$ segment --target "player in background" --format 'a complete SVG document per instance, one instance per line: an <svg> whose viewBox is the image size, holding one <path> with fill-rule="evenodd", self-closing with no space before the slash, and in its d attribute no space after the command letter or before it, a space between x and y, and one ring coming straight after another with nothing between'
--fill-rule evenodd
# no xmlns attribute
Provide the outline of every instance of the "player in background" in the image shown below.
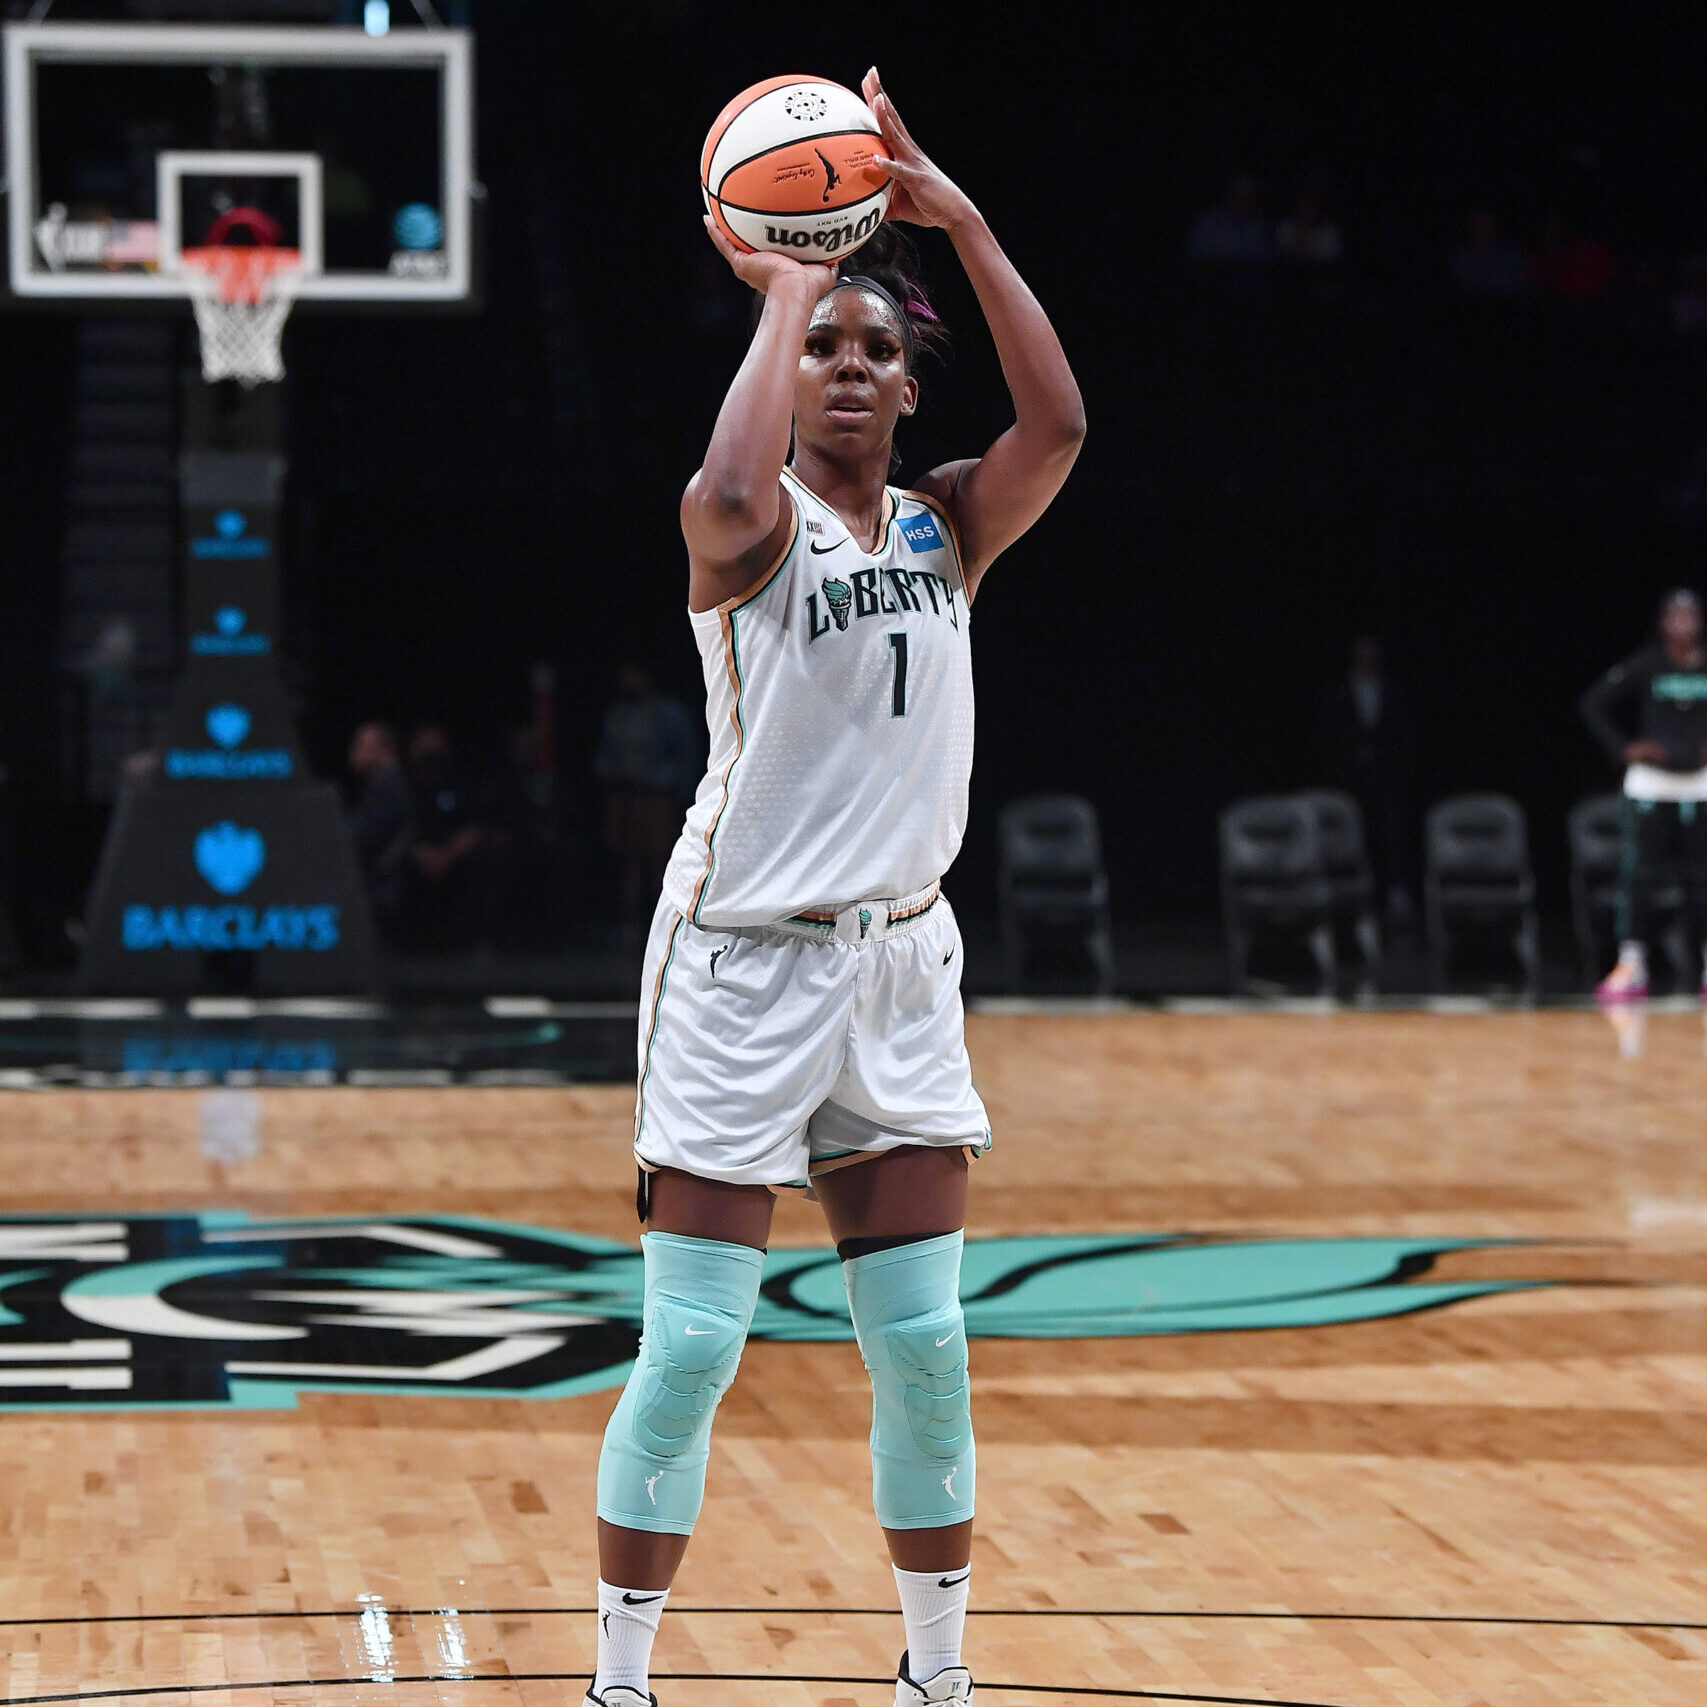
<svg viewBox="0 0 1707 1707"><path fill-rule="evenodd" d="M606 1433L599 1469L599 1623L595 1707L646 1707L651 1643L701 1502L713 1411L732 1379L756 1303L776 1190L814 1188L841 1254L852 1319L873 1387L873 1500L894 1566L906 1635L896 1702L969 1702L973 1683L960 1652L969 1585L975 1461L958 1279L970 1157L990 1146L964 1045L959 932L939 884L963 836L972 749L969 608L988 566L1041 516L1069 473L1085 431L1081 396L1052 326L971 202L915 145L871 72L863 90L882 127L880 162L896 182L888 219L944 229L977 295L1011 392L1014 419L981 456L936 467L909 492L889 485L895 424L917 406L916 356L941 330L893 232L885 228L837 271L773 253L745 254L711 231L732 270L763 297L757 328L680 509L689 558L689 610L706 671L712 756L668 872L647 948L636 1125L646 1283L642 1347Z"/></svg>
<svg viewBox="0 0 1707 1707"><path fill-rule="evenodd" d="M1586 692L1581 703L1583 718L1611 758L1625 767L1622 877L1616 923L1620 944L1617 963L1596 990L1602 1002L1640 1001L1649 994L1648 953L1654 934L1656 889L1667 882L1681 886L1690 941L1707 952L1707 662L1700 600L1692 591L1679 588L1660 605L1657 640L1615 666ZM1635 735L1619 724L1617 712L1628 718L1634 711ZM1707 997L1707 963L1704 959L1702 990Z"/></svg>

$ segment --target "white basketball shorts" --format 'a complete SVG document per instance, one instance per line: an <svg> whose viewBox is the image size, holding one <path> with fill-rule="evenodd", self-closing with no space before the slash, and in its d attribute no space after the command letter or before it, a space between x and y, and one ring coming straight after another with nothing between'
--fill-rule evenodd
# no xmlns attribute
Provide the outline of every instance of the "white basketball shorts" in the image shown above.
<svg viewBox="0 0 1707 1707"><path fill-rule="evenodd" d="M963 950L953 911L934 887L917 898L868 904L768 927L717 929L693 925L665 899L655 914L647 946L640 1017L635 1153L643 1169L673 1168L713 1180L806 1190L812 1175L902 1145L963 1146L974 1157L992 1144L986 1111L972 1084L960 991Z"/></svg>

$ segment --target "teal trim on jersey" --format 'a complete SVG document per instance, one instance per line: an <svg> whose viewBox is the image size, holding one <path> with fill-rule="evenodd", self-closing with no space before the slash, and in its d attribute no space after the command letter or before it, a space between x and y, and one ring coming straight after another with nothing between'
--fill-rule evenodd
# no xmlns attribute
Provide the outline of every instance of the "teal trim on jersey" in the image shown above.
<svg viewBox="0 0 1707 1707"><path fill-rule="evenodd" d="M729 610L732 626L735 615L755 602L765 594L794 557L804 527L797 508L795 532L787 549L770 574L744 598Z"/></svg>
<svg viewBox="0 0 1707 1707"><path fill-rule="evenodd" d="M966 599L969 611L971 596L967 586L965 566L959 548L956 526L951 520L946 509L933 500L909 490L906 495L935 517L942 525L943 538L956 567L961 594ZM899 500L898 496L896 517L899 518Z"/></svg>
<svg viewBox="0 0 1707 1707"><path fill-rule="evenodd" d="M791 497L795 512L795 525L789 545L773 570L758 587L728 611L730 646L736 680L736 699L734 712L738 735L738 749L725 776L723 805L714 821L707 845L708 864L705 876L699 887L699 897L693 908L692 920L697 924L715 875L716 861L715 843L723 812L727 811L732 794L735 769L746 752L746 734L743 707L745 682L740 657L738 614L765 594L796 556L804 530L804 519L797 501Z"/></svg>
<svg viewBox="0 0 1707 1707"><path fill-rule="evenodd" d="M731 655L736 683L734 714L738 735L737 752L731 760L724 779L724 796L722 804L713 821L707 840L707 867L693 910L693 922L698 923L705 900L710 891L716 868L716 838L732 799L735 770L746 751L746 734L743 705L745 684L740 657L738 614L744 605L730 611L728 617Z"/></svg>
<svg viewBox="0 0 1707 1707"><path fill-rule="evenodd" d="M651 1056L662 1007L667 991L668 979L678 945L680 932L686 921L683 915L678 914L661 976L651 1024L647 1036L645 1054L646 1065L638 1086L634 1143L638 1146L642 1134L644 1115L644 1096L652 1067Z"/></svg>
<svg viewBox="0 0 1707 1707"><path fill-rule="evenodd" d="M901 489L886 485L884 491L892 507L890 516L882 537L875 550L868 553L858 546L851 533L847 533L847 540L861 555L873 560L886 554L892 545L895 529L898 522L902 495ZM822 508L828 511L845 530L846 524L834 509L815 493L786 466L782 472L792 484Z"/></svg>

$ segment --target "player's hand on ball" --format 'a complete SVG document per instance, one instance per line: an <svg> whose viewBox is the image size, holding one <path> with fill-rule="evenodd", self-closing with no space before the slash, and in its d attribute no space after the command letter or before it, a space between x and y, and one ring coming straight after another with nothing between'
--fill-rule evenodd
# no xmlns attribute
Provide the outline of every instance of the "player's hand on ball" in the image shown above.
<svg viewBox="0 0 1707 1707"><path fill-rule="evenodd" d="M929 159L913 140L883 89L875 66L863 78L862 93L882 129L883 149L876 156L876 164L892 178L895 188L886 214L887 219L949 229L975 212L969 198Z"/></svg>
<svg viewBox="0 0 1707 1707"><path fill-rule="evenodd" d="M833 286L836 276L834 266L801 262L790 256L768 252L746 252L736 247L707 214L703 222L714 244L725 257L738 278L762 294L767 294L775 283L792 275L806 277L815 288L815 296L821 296Z"/></svg>

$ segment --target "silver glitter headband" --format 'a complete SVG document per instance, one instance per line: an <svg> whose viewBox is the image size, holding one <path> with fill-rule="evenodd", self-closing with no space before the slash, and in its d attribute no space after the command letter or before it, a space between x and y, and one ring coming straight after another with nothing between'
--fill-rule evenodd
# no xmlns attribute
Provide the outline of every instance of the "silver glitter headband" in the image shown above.
<svg viewBox="0 0 1707 1707"><path fill-rule="evenodd" d="M904 365L910 371L917 353L917 342L914 330L904 307L892 292L874 278L861 274L840 275L831 291L852 287L870 291L882 300L893 310L900 325L903 345Z"/></svg>

